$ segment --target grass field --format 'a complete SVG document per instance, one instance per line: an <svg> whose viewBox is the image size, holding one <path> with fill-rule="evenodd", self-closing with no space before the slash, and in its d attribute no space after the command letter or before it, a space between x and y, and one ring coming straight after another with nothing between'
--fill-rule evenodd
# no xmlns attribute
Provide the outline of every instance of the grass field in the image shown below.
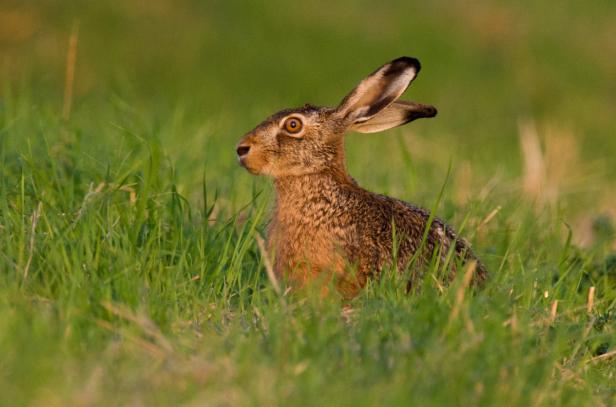
<svg viewBox="0 0 616 407"><path fill-rule="evenodd" d="M616 2L509 2L495 0L372 3L367 1L266 2L165 0L108 2L31 0L0 3L0 405L397 405L616 405L616 25ZM253 177L236 164L234 146L242 135L278 109L305 104L334 105L363 77L381 64L403 54L419 57L424 69L404 97L438 106L439 116L381 134L351 134L346 138L349 170L362 186L431 208L468 238L492 274L483 291L466 290L461 276L446 288L428 274L422 292L407 297L401 279L387 270L342 312L341 299L309 295L278 295L268 280L255 236L264 233L273 192L269 180Z"/></svg>

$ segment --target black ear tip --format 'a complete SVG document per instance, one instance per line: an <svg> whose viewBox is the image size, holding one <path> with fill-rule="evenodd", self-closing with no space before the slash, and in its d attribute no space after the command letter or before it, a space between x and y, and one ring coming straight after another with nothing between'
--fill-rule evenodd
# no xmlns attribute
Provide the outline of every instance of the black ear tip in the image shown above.
<svg viewBox="0 0 616 407"><path fill-rule="evenodd" d="M434 106L421 104L413 102L407 102L410 108L407 115L406 122L409 122L417 119L424 118L431 118L437 116L437 110Z"/></svg>
<svg viewBox="0 0 616 407"><path fill-rule="evenodd" d="M417 73L421 70L421 65L418 59L413 57L404 56L396 59L391 62L392 65L404 65L408 67L413 67Z"/></svg>

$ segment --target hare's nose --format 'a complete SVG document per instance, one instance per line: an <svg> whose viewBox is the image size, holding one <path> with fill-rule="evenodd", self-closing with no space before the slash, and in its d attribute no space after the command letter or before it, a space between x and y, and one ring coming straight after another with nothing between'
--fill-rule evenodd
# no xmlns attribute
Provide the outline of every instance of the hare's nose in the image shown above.
<svg viewBox="0 0 616 407"><path fill-rule="evenodd" d="M239 158L241 158L246 155L249 151L250 150L250 146L246 145L241 145L237 147L236 151Z"/></svg>

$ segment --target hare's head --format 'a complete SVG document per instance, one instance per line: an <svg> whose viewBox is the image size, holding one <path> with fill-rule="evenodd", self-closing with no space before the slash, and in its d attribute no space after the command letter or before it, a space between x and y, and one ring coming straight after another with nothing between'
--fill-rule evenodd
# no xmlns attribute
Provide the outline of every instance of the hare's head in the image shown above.
<svg viewBox="0 0 616 407"><path fill-rule="evenodd" d="M244 136L237 146L237 154L241 164L254 174L264 174L275 178L321 172L343 166L343 135L349 130L365 133L377 132L405 124L418 118L436 116L436 109L432 106L406 101L397 100L416 76L420 69L419 60L408 57L401 57L384 65L360 82L342 101L337 108L319 107L308 105L301 108L284 110L274 114Z"/></svg>

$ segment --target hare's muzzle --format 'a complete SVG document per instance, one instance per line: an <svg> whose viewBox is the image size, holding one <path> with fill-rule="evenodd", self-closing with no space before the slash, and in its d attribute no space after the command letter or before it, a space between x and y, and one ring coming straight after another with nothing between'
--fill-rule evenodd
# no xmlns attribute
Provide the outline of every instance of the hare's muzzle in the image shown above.
<svg viewBox="0 0 616 407"><path fill-rule="evenodd" d="M249 170L252 174L253 171L251 167L247 161L248 159L249 153L251 149L251 145L246 141L242 141L236 146L236 151L239 163L245 168Z"/></svg>
<svg viewBox="0 0 616 407"><path fill-rule="evenodd" d="M239 145L236 150L238 157L240 160L245 156L247 155L250 149L250 146L246 145Z"/></svg>

